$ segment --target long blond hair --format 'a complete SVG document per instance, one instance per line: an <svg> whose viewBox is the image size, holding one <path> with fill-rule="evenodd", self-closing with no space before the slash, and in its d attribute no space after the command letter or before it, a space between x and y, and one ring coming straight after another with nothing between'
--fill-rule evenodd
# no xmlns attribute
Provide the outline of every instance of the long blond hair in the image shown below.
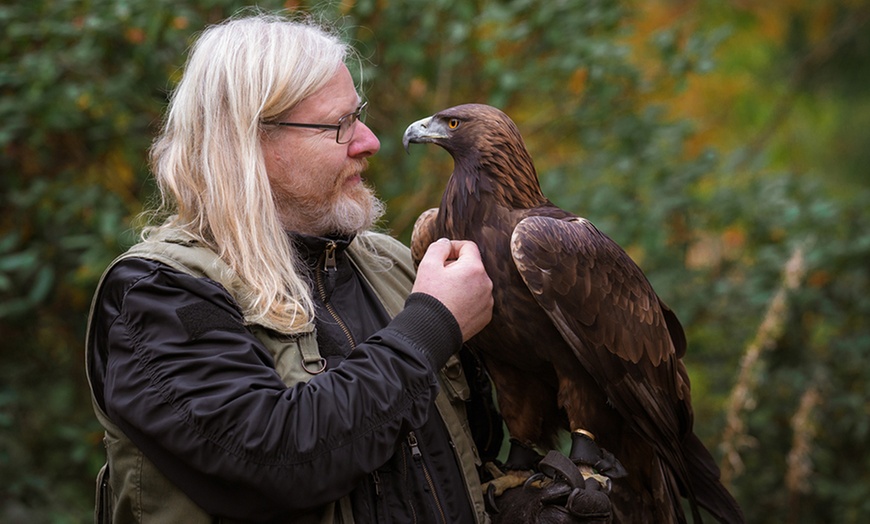
<svg viewBox="0 0 870 524"><path fill-rule="evenodd" d="M182 79L173 92L164 125L150 152L151 167L160 191L160 202L155 214L167 218L162 224L143 229L143 240L158 238L161 231L178 228L214 250L241 280L247 292L237 298L248 321L263 324L286 334L308 329L315 315L309 287L299 275L297 257L276 213L260 145L261 122L287 111L325 85L352 51L338 36L309 19L259 13L231 19L205 29L191 49Z"/></svg>

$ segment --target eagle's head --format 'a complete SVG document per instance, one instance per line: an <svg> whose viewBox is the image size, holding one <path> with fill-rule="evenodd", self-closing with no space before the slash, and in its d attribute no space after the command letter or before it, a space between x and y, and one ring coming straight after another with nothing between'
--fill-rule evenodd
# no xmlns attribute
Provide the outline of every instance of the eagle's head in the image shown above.
<svg viewBox="0 0 870 524"><path fill-rule="evenodd" d="M525 151L524 142L514 122L502 111L494 107L481 104L464 104L445 109L433 115L415 122L407 128L403 137L403 143L407 152L411 143L431 143L443 147L456 159L483 149L495 148L500 149L507 145L514 146L518 144Z"/></svg>
<svg viewBox="0 0 870 524"><path fill-rule="evenodd" d="M492 188L491 192L499 194L502 200L513 201L517 196L528 202L538 203L543 199L532 160L516 124L503 112L495 107L479 104L465 104L445 109L429 117L416 121L407 128L403 137L403 145L408 151L410 143L429 143L439 145L450 153L455 163L453 178L473 179L472 187L478 187L478 182Z"/></svg>

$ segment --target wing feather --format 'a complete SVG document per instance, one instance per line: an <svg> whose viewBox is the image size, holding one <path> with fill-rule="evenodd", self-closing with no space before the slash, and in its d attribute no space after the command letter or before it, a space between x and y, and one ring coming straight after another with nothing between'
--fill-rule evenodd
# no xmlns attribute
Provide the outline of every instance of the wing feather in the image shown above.
<svg viewBox="0 0 870 524"><path fill-rule="evenodd" d="M688 394L688 384L684 382L684 370L677 356L684 350L674 344L686 342L677 318L661 302L641 270L617 244L583 218L558 219L540 216L523 219L513 231L511 249L515 265L533 296L550 317L579 360L606 392L614 406L642 434L654 442L677 441L692 425ZM680 330L673 335L669 330Z"/></svg>
<svg viewBox="0 0 870 524"><path fill-rule="evenodd" d="M429 245L436 240L436 219L438 215L438 208L430 208L422 213L415 222L412 232L410 247L411 251L412 259L416 268L426 251Z"/></svg>

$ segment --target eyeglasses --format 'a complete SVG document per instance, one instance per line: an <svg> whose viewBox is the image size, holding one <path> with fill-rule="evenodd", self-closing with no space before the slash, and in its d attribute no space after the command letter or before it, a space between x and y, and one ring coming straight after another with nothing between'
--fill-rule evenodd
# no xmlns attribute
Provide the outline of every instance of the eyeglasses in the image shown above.
<svg viewBox="0 0 870 524"><path fill-rule="evenodd" d="M336 132L336 142L339 144L347 144L353 137L355 128L354 124L358 121L364 122L365 116L364 112L368 102L362 102L354 112L341 116L338 120L338 124L319 124L303 123L281 122L263 122L266 124L293 127L330 130L334 129Z"/></svg>

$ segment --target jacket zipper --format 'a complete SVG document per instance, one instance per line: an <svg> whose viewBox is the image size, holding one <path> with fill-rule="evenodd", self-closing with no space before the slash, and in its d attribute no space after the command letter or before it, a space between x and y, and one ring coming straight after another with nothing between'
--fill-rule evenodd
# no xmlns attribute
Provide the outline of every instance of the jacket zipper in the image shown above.
<svg viewBox="0 0 870 524"><path fill-rule="evenodd" d="M346 337L350 345L351 350L355 349L356 343L348 327L332 305L327 299L326 290L323 279L323 273L330 274L330 272L337 271L336 264L336 254L337 244L333 241L329 241L322 257L323 263L322 271L318 270L316 273L316 283L321 300L327 310L336 322Z"/></svg>
<svg viewBox="0 0 870 524"><path fill-rule="evenodd" d="M381 518L380 514L382 509L381 484L379 473L376 469L370 475L372 480L374 492L374 499L372 507L373 515L375 522L379 521Z"/></svg>
<svg viewBox="0 0 870 524"><path fill-rule="evenodd" d="M432 495L433 501L438 511L442 523L447 524L446 517L435 487L433 480L420 451L417 438L414 431L410 431L407 437L407 441L411 450L412 458L422 469L423 473Z"/></svg>
<svg viewBox="0 0 870 524"><path fill-rule="evenodd" d="M411 485L410 476L411 473L408 461L408 453L406 448L402 445L401 450L402 450L401 455L402 462L401 477L403 482L406 487ZM409 495L405 495L407 498L408 505L411 512L412 522L411 524L417 524L417 513L413 498Z"/></svg>
<svg viewBox="0 0 870 524"><path fill-rule="evenodd" d="M376 496L380 497L381 493L380 484L380 480L378 471L377 470L372 473L372 475L374 484L375 494Z"/></svg>
<svg viewBox="0 0 870 524"><path fill-rule="evenodd" d="M356 347L356 343L349 328L328 299L324 279L324 273L328 276L333 276L333 272L337 271L337 264L336 255L337 243L334 241L328 241L322 257L323 262L321 270L316 271L316 285L322 302L327 310L345 335L352 351ZM381 488L379 475L377 471L373 471L371 475L376 498L376 502L374 506L376 517L378 510L378 502L381 497Z"/></svg>

